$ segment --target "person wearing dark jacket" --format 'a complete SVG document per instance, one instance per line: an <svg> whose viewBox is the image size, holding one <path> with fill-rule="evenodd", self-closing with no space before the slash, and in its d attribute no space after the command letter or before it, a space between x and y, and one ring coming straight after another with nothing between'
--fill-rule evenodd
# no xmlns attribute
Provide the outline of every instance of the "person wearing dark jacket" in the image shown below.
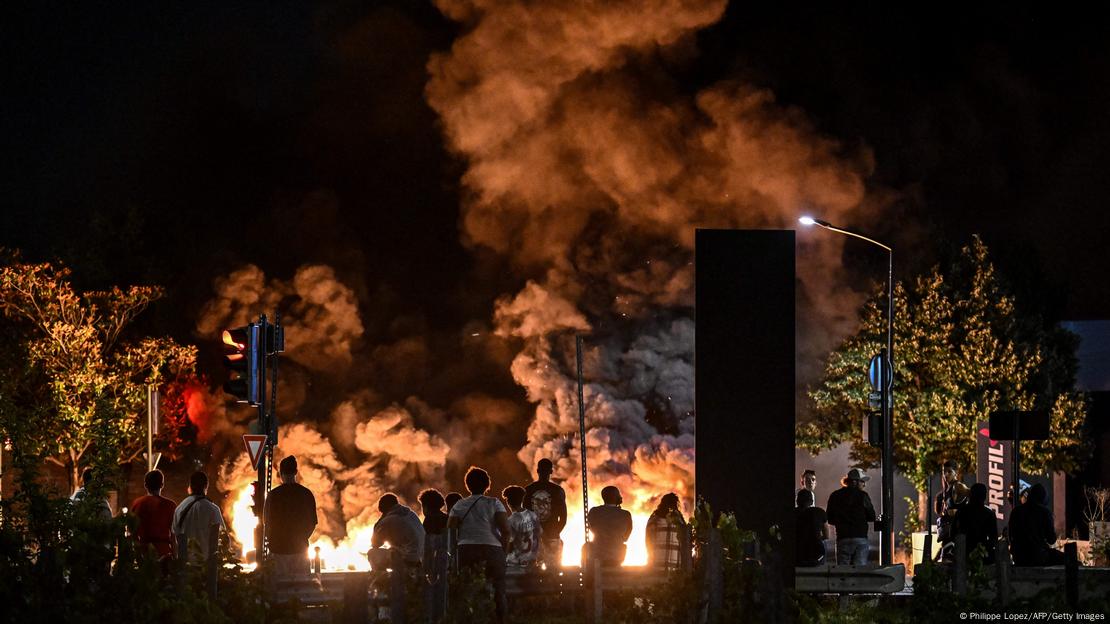
<svg viewBox="0 0 1110 624"><path fill-rule="evenodd" d="M986 506L988 491L986 485L977 482L970 489L967 502L959 508L953 520L952 531L953 537L962 534L966 536L966 548L969 556L981 545L985 550L985 563L994 563L995 552L998 534L997 523L995 512Z"/></svg>
<svg viewBox="0 0 1110 624"><path fill-rule="evenodd" d="M269 546L279 574L290 575L300 575L309 573L308 554L309 539L318 523L315 498L309 489L297 483L298 465L295 456L286 456L279 464L279 471L282 484L270 492L265 503L265 521Z"/></svg>
<svg viewBox="0 0 1110 624"><path fill-rule="evenodd" d="M1015 566L1042 566L1061 565L1065 563L1065 555L1051 546L1056 540L1053 515L1047 506L1047 492L1043 485L1037 483L1030 488L1027 502L1020 505L1010 514L1009 525L1010 550Z"/></svg>
<svg viewBox="0 0 1110 624"><path fill-rule="evenodd" d="M815 506L813 493L808 489L801 489L796 496L795 520L796 532L795 555L795 565L799 567L810 567L823 565L825 561L825 551L824 540L828 538L827 516L825 510Z"/></svg>
<svg viewBox="0 0 1110 624"><path fill-rule="evenodd" d="M842 481L843 487L830 494L827 506L827 520L836 528L837 542L837 565L867 565L869 561L869 543L868 538L869 524L877 518L869 495L863 491L861 484L871 478L862 474L860 470L852 468Z"/></svg>

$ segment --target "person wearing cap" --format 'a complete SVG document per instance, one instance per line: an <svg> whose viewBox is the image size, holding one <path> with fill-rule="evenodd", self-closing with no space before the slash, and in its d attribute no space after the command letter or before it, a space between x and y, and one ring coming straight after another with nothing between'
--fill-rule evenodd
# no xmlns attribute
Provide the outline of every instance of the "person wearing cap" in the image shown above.
<svg viewBox="0 0 1110 624"><path fill-rule="evenodd" d="M867 565L869 561L869 542L868 538L869 524L877 518L869 495L862 488L862 484L870 479L857 468L850 469L842 482L842 487L830 494L827 505L827 520L836 528L837 546L837 565Z"/></svg>
<svg viewBox="0 0 1110 624"><path fill-rule="evenodd" d="M298 465L295 456L286 456L279 464L279 473L282 484L270 492L266 500L264 517L269 546L277 572L282 575L303 575L309 572L308 552L309 540L317 524L316 502L311 490L297 483Z"/></svg>
<svg viewBox="0 0 1110 624"><path fill-rule="evenodd" d="M566 497L564 489L550 480L553 470L553 464L550 459L544 458L537 463L537 480L526 487L523 508L534 512L540 524L542 534L540 555L538 561L545 563L548 569L560 567L563 546L560 535L567 522L567 512Z"/></svg>

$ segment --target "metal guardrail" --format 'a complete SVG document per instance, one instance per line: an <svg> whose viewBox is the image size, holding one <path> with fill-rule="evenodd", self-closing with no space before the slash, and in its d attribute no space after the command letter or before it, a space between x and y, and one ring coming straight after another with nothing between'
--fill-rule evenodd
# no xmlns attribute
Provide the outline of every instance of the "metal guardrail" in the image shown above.
<svg viewBox="0 0 1110 624"><path fill-rule="evenodd" d="M887 566L866 566L834 565L795 568L795 591L806 593L868 594L881 593L895 593L905 590L905 566L901 564Z"/></svg>

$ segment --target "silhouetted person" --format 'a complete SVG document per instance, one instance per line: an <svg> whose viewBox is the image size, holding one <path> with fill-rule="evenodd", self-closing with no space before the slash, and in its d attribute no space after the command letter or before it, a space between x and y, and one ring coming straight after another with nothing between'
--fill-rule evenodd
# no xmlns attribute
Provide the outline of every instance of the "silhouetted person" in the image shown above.
<svg viewBox="0 0 1110 624"><path fill-rule="evenodd" d="M1036 483L1029 489L1028 500L1012 511L1008 524L1011 554L1015 566L1040 566L1061 565L1065 563L1065 554L1051 547L1056 541L1053 515L1047 506L1047 492L1043 485Z"/></svg>
<svg viewBox="0 0 1110 624"><path fill-rule="evenodd" d="M446 509L446 513L449 515L454 505L458 503L463 498L462 495L457 492L451 492L446 495L445 499Z"/></svg>
<svg viewBox="0 0 1110 624"><path fill-rule="evenodd" d="M510 510L508 521L511 533L510 548L506 558L507 566L517 570L522 570L533 565L536 561L539 553L542 531L536 513L523 507L523 501L525 497L525 489L519 486L513 485L503 489L502 495Z"/></svg>
<svg viewBox="0 0 1110 624"><path fill-rule="evenodd" d="M81 484L72 495L70 500L76 504L85 499L87 490L95 489L97 484L94 472L92 468L87 468L83 470L81 477ZM97 501L95 511L97 517L106 522L111 521L113 517L113 513L109 502L106 496Z"/></svg>
<svg viewBox="0 0 1110 624"><path fill-rule="evenodd" d="M175 546L172 528L177 503L160 495L164 485L164 474L159 470L154 470L145 474L144 483L147 494L136 499L131 503L130 512L137 520L135 538L141 547L152 546L160 560L173 558Z"/></svg>
<svg viewBox="0 0 1110 624"><path fill-rule="evenodd" d="M440 535L445 533L447 524L447 515L444 511L445 501L441 493L433 487L422 491L418 496L423 516L423 525L426 535Z"/></svg>
<svg viewBox="0 0 1110 624"><path fill-rule="evenodd" d="M387 493L379 498L378 510L383 514L374 526L371 544L374 549L379 549L388 543L391 550L399 550L410 572L416 572L422 569L424 550L425 531L420 519L414 511L405 505L401 504L395 494ZM383 559L376 560L372 550L371 561L376 569L388 566L389 560L380 555Z"/></svg>
<svg viewBox="0 0 1110 624"><path fill-rule="evenodd" d="M796 528L795 559L795 565L799 567L810 567L823 565L825 561L825 550L824 541L829 537L826 511L815 506L815 500L812 491L802 488L796 495L795 522Z"/></svg>
<svg viewBox="0 0 1110 624"><path fill-rule="evenodd" d="M952 525L959 506L966 501L966 494L958 472L958 464L954 461L948 460L943 463L942 472L942 490L936 494L934 501L934 510L938 532L938 538L941 544L946 544L952 542Z"/></svg>
<svg viewBox="0 0 1110 624"><path fill-rule="evenodd" d="M499 499L484 495L491 485L489 474L484 470L473 466L465 474L465 483L470 495L456 503L449 513L448 528L458 528L458 567L481 570L494 587L497 621L503 623L507 607L505 588L506 554L510 547L511 530L508 521L508 512Z"/></svg>
<svg viewBox="0 0 1110 624"><path fill-rule="evenodd" d="M591 508L587 516L592 538L589 548L589 557L598 559L603 566L618 566L623 563L626 551L626 543L632 529L632 518L630 512L621 508L623 499L619 489L614 486L606 486L602 491L603 505Z"/></svg>
<svg viewBox="0 0 1110 624"><path fill-rule="evenodd" d="M297 482L298 466L296 458L290 455L282 459L279 464L279 473L282 484L270 491L265 504L265 520L269 546L277 572L286 575L303 575L309 573L308 551L309 541L318 521L315 497L310 490Z"/></svg>
<svg viewBox="0 0 1110 624"><path fill-rule="evenodd" d="M647 520L645 534L645 544L649 559L649 565L659 570L670 571L681 569L691 555L689 537L686 523L679 509L679 497L673 493L668 493L662 497L657 507Z"/></svg>
<svg viewBox="0 0 1110 624"><path fill-rule="evenodd" d="M842 487L830 495L827 506L827 515L828 523L836 526L837 540L837 565L867 565L869 561L869 544L868 537L869 523L877 519L869 496L862 488L862 484L871 478L863 475L860 470L852 468L842 481Z"/></svg>
<svg viewBox="0 0 1110 624"><path fill-rule="evenodd" d="M175 536L184 536L187 540L187 552L178 554L179 557L185 557L190 561L203 561L207 559L209 548L209 535L211 526L218 526L222 529L227 530L219 507L206 497L209 483L207 475L203 472L197 471L190 476L190 494L177 507L174 514L173 528Z"/></svg>
<svg viewBox="0 0 1110 624"><path fill-rule="evenodd" d="M540 524L542 535L541 551L539 557L540 561L545 562L548 568L558 568L561 564L563 546L560 536L567 520L566 496L563 488L550 481L553 470L553 465L550 459L544 458L537 463L537 480L525 487L524 508L535 512Z"/></svg>
<svg viewBox="0 0 1110 624"><path fill-rule="evenodd" d="M998 534L996 514L993 510L986 506L988 491L986 485L979 482L971 486L967 502L959 508L955 516L952 527L953 537L962 534L966 536L966 546L968 555L972 554L978 546L982 545L985 551L985 563L994 563Z"/></svg>

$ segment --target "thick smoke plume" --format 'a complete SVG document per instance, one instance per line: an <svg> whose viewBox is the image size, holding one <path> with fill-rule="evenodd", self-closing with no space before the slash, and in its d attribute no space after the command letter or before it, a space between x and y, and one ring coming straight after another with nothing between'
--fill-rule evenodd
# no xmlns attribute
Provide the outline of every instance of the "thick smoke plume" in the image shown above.
<svg viewBox="0 0 1110 624"><path fill-rule="evenodd" d="M531 466L540 455L556 460L558 474L574 489L578 484L577 410L572 332L587 333L586 375L587 447L592 479L621 486L639 508L666 491L677 491L689 505L693 494L693 245L695 227L791 228L800 212L810 209L833 221L849 222L866 212L864 179L872 167L867 153L848 157L837 143L818 135L800 114L778 107L769 91L733 82L714 83L693 94L670 82L659 67L693 49L695 32L721 18L724 0L598 0L594 1L438 0L443 13L467 26L449 52L431 58L427 100L440 116L448 145L466 161L461 229L466 244L495 250L522 274L534 276L519 293L498 300L494 314L498 334L520 341L511 373L537 407L520 460ZM803 329L822 326L828 338L801 337L818 348L849 328L844 324L859 299L833 276L840 265L840 239L822 236L819 242L799 244L800 294L823 316L802 320Z"/></svg>
<svg viewBox="0 0 1110 624"><path fill-rule="evenodd" d="M442 437L419 427L413 413L423 403L412 397L403 405L388 401L369 387L347 392L336 398L334 392L312 388L312 379L323 374L341 376L360 365L369 365L381 347L368 349L360 344L364 331L357 298L352 288L340 281L330 267L312 264L299 268L291 280L268 279L258 267L249 264L215 281L216 295L204 308L197 324L197 333L211 340L224 328L247 322L263 311L283 310L282 322L286 328L286 349L279 388L279 433L274 459L275 463L290 454L298 458L301 482L315 493L319 512L317 534L337 540L363 532L377 514L376 499L388 491L396 491L411 503L422 486L442 486L446 459L452 448ZM210 432L230 435L245 432L245 422L256 415L250 410L240 413L224 409L222 400L196 396L189 416ZM256 477L245 455L239 454L221 467L219 489L238 493ZM401 366L406 349L388 350L392 361ZM326 416L314 417L321 409Z"/></svg>

